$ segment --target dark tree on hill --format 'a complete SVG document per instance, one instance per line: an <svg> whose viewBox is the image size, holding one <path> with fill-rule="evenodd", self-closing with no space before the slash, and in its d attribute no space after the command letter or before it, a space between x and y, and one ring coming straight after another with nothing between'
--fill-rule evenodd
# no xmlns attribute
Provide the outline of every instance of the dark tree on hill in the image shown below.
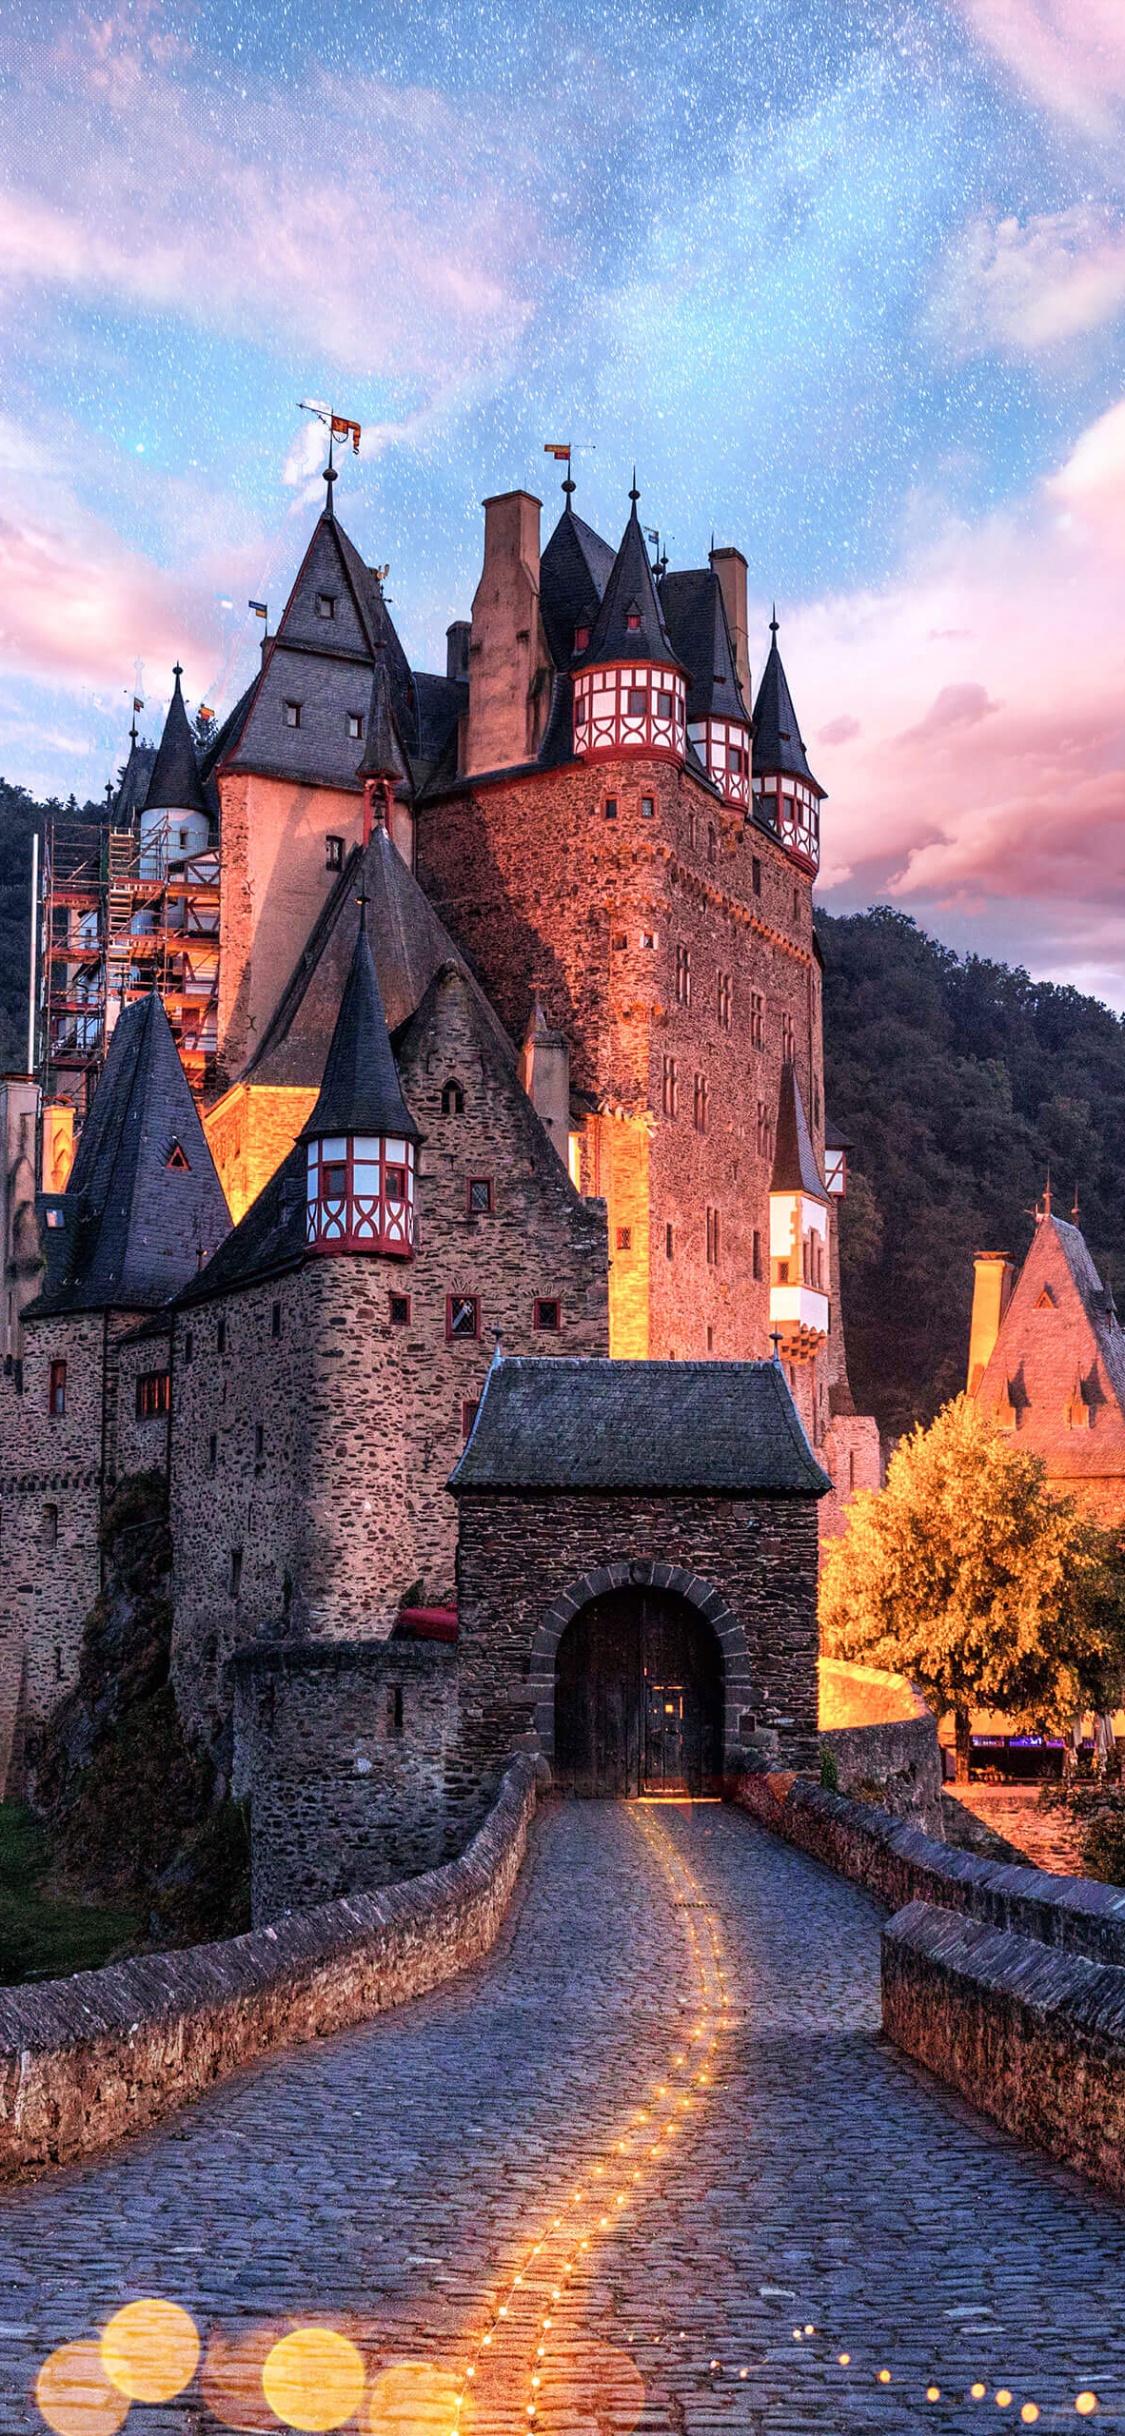
<svg viewBox="0 0 1125 2436"><path fill-rule="evenodd" d="M1077 1185L1082 1228L1106 1284L1125 1287L1125 1022L1093 999L974 955L961 959L890 907L853 916L817 918L826 964L824 1014L827 1107L832 1120L853 1137L855 1182L842 1211L843 1294L851 1376L857 1402L894 1435L933 1414L965 1385L974 1251L1005 1250L1022 1260L1032 1233L1032 1211L1050 1169L1056 1209L1068 1215Z"/></svg>

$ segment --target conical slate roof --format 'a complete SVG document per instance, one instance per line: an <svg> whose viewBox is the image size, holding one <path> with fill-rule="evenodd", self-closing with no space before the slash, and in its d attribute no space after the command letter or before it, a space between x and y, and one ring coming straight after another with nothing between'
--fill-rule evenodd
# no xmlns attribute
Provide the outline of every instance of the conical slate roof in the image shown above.
<svg viewBox="0 0 1125 2436"><path fill-rule="evenodd" d="M299 1140L343 1135L392 1136L418 1141L423 1138L404 1100L391 1046L365 919L361 918L349 973L329 1049L318 1100Z"/></svg>
<svg viewBox="0 0 1125 2436"><path fill-rule="evenodd" d="M208 809L180 685L181 669L178 664L174 671L174 688L145 801L145 809L173 809L195 812L208 818Z"/></svg>
<svg viewBox="0 0 1125 2436"><path fill-rule="evenodd" d="M117 1022L65 1194L46 1197L48 1209L62 1220L43 1230L48 1269L35 1309L41 1312L114 1308L146 1310L158 1307L177 1293L230 1232L229 1211L160 998L154 993L124 1009Z"/></svg>
<svg viewBox="0 0 1125 2436"><path fill-rule="evenodd" d="M376 653L365 730L365 743L363 755L357 767L357 775L364 779L371 777L390 779L396 786L409 781L408 766L395 724L384 651L380 648Z"/></svg>
<svg viewBox="0 0 1125 2436"><path fill-rule="evenodd" d="M812 1199L827 1203L829 1197L819 1171L793 1063L787 1060L782 1071L774 1164L770 1192L799 1192Z"/></svg>
<svg viewBox="0 0 1125 2436"><path fill-rule="evenodd" d="M669 633L681 663L691 672L686 705L689 724L715 717L750 725L750 713L741 693L720 584L711 567L666 574L659 585L660 599Z"/></svg>
<svg viewBox="0 0 1125 2436"><path fill-rule="evenodd" d="M542 553L540 569L540 613L555 669L569 671L574 657L574 629L585 620L592 629L616 560L612 547L571 508L569 497L563 512Z"/></svg>
<svg viewBox="0 0 1125 2436"><path fill-rule="evenodd" d="M609 577L587 651L576 658L574 665L579 668L609 662L632 660L676 667L680 664L667 632L644 537L637 515L635 491L630 516ZM628 621L633 615L640 623L630 629Z"/></svg>
<svg viewBox="0 0 1125 2436"><path fill-rule="evenodd" d="M771 644L754 708L753 770L755 775L774 773L793 775L807 780L823 794L809 767L777 641L777 622L775 618L771 623Z"/></svg>

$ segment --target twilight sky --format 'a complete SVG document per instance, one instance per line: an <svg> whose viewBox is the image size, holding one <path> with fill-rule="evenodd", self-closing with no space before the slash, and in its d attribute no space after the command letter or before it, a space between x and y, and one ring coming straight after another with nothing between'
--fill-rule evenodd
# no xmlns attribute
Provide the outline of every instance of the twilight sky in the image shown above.
<svg viewBox="0 0 1125 2436"><path fill-rule="evenodd" d="M318 440L295 401L317 396L364 423L363 453L344 464L336 506L367 558L389 563L393 613L414 664L443 666L445 624L468 611L479 561L482 496L520 484L561 505L545 439L573 441L579 509L615 541L625 520L631 463L674 564L700 563L713 533L750 558L756 678L771 598L812 764L828 789L822 898L836 910L890 898L956 946L973 945L1125 1004L1125 7L1120 0L695 0L194 0L107 8L38 7L0 39L0 772L37 790L98 794L122 754L136 676L156 733L178 652L189 697L225 709L254 664L253 594L279 609L320 499Z"/></svg>

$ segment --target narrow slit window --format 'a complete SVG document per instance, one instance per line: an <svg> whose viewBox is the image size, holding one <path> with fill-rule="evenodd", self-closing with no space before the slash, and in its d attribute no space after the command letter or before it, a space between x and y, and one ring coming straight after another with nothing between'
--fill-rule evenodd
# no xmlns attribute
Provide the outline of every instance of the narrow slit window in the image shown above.
<svg viewBox="0 0 1125 2436"><path fill-rule="evenodd" d="M243 1566L243 1552L240 1547L231 1551L230 1558L229 1593L232 1599L240 1598Z"/></svg>
<svg viewBox="0 0 1125 2436"><path fill-rule="evenodd" d="M294 700L286 700L283 705L284 723L289 729L298 729L301 725L301 704Z"/></svg>
<svg viewBox="0 0 1125 2436"><path fill-rule="evenodd" d="M344 839L341 835L327 834L325 841L325 867L331 871L342 870L344 855Z"/></svg>
<svg viewBox="0 0 1125 2436"><path fill-rule="evenodd" d="M411 1295L391 1293L389 1297L389 1321L391 1326L408 1326L411 1318Z"/></svg>
<svg viewBox="0 0 1125 2436"><path fill-rule="evenodd" d="M534 1308L534 1326L538 1332L559 1333L561 1316L559 1301L554 1298L537 1298Z"/></svg>
<svg viewBox="0 0 1125 2436"><path fill-rule="evenodd" d="M66 1412L67 1364L65 1360L56 1360L51 1362L49 1369L48 1392L48 1414L53 1417L62 1417Z"/></svg>

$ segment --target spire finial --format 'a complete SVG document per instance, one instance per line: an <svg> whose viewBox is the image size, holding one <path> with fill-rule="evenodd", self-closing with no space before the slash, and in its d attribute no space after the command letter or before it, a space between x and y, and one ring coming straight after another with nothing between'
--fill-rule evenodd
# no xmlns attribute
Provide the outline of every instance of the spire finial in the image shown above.
<svg viewBox="0 0 1125 2436"><path fill-rule="evenodd" d="M566 497L568 506L572 495L575 491L576 485L570 471L570 466L568 461L567 473L561 487Z"/></svg>
<svg viewBox="0 0 1125 2436"><path fill-rule="evenodd" d="M177 693L180 691L180 681L183 673L183 669L181 664L177 662L173 668L173 672L175 683L175 689Z"/></svg>
<svg viewBox="0 0 1125 2436"><path fill-rule="evenodd" d="M338 477L330 457L330 462L324 471L323 478L327 487L325 514L329 520L334 520L333 486Z"/></svg>
<svg viewBox="0 0 1125 2436"><path fill-rule="evenodd" d="M782 1340L781 1330L773 1329L770 1333L770 1341L773 1348L773 1361L780 1366L780 1348Z"/></svg>
<svg viewBox="0 0 1125 2436"><path fill-rule="evenodd" d="M771 634L776 638L779 626L776 611L776 601L772 605L770 625Z"/></svg>
<svg viewBox="0 0 1125 2436"><path fill-rule="evenodd" d="M634 510L639 499L640 495L636 480L636 468L634 464L632 471L632 486L629 494Z"/></svg>

